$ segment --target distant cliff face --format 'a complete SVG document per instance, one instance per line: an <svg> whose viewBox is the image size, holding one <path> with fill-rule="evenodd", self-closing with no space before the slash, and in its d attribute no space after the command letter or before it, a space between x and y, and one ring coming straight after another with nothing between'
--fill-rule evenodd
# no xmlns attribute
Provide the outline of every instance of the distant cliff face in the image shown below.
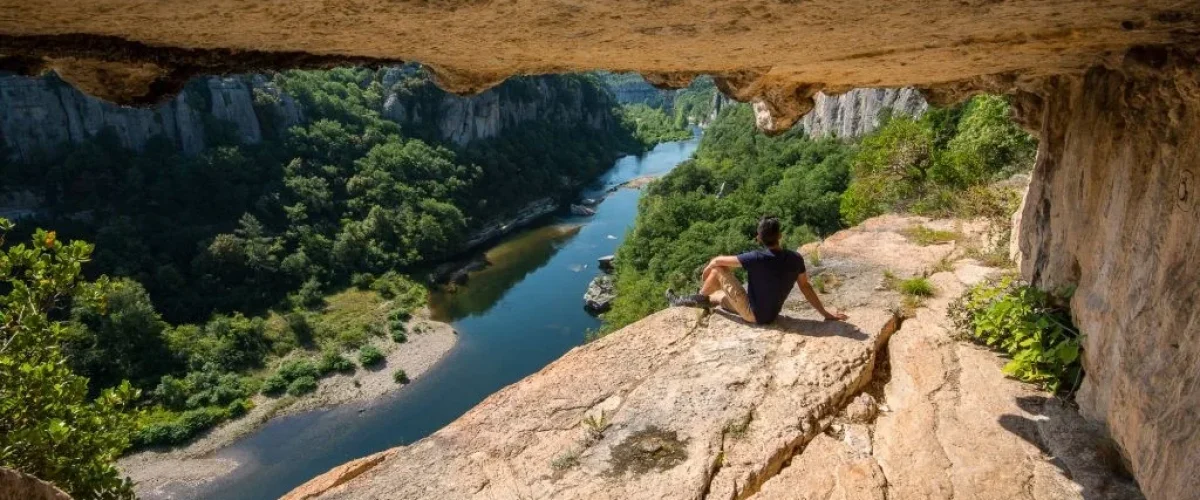
<svg viewBox="0 0 1200 500"><path fill-rule="evenodd" d="M823 137L834 136L844 138L860 137L876 129L884 113L888 111L895 115L920 116L928 109L928 105L917 90L912 88L886 89L865 88L852 90L837 96L828 96L819 92L814 98L815 107L801 120L801 125L811 137Z"/></svg>
<svg viewBox="0 0 1200 500"><path fill-rule="evenodd" d="M382 80L388 90L381 114L403 126L433 127L439 139L461 146L476 140L498 137L507 129L529 122L537 121L564 126L583 124L593 130L602 130L615 125L609 98L591 88L572 84L563 77L555 76L512 79L497 87L474 96L462 97L440 91L429 81L415 92L398 89L403 83L389 72Z"/></svg>
<svg viewBox="0 0 1200 500"><path fill-rule="evenodd" d="M276 98L273 107L285 126L302 121L302 114L295 100L280 93L268 79L262 76L210 77L189 85L190 90L155 108L135 108L119 106L85 95L51 76L35 78L8 75L0 77L0 109L6 110L0 117L0 140L8 150L9 160L32 161L60 156L63 144L82 142L109 128L123 146L140 152L150 139L159 136L168 140L187 156L199 153L207 145L204 115L229 122L235 127L237 136L243 144L256 144L263 140L262 124L254 106L255 91Z"/></svg>
<svg viewBox="0 0 1200 500"><path fill-rule="evenodd" d="M0 80L0 142L9 160L27 162L61 157L64 143L80 143L110 128L122 146L140 152L153 137L164 137L185 155L196 155L210 142L204 123L213 119L229 123L241 144L260 144L268 132L268 120L278 129L305 122L303 107L263 75L206 78L189 84L187 91L155 108L135 108L118 106L81 93L52 76L38 78L4 75ZM443 92L427 81L417 93L396 86L403 78L415 76L415 68L394 68L386 70L378 77L386 90L380 114L404 126L432 127L438 139L461 146L480 139L495 138L509 128L530 121L541 120L563 125L583 123L597 131L614 125L610 99L583 85L573 85L557 76L516 79L473 97L460 97Z"/></svg>

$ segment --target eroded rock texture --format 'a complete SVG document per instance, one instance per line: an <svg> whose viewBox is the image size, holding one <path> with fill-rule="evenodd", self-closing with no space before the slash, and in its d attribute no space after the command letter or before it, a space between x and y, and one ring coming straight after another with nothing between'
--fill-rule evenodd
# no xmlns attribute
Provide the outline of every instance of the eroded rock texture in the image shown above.
<svg viewBox="0 0 1200 500"><path fill-rule="evenodd" d="M1195 55L1156 51L1133 54L1113 69L1095 68L1080 79L1059 79L1049 82L1040 106L1041 140L1036 167L1022 214L1019 245L1025 277L1047 290L1076 286L1071 304L1079 329L1085 334L1084 363L1087 374L1077 398L1084 414L1104 422L1122 448L1147 496L1156 499L1197 498L1200 479L1189 464L1200 463L1200 336L1200 100L1200 72Z"/></svg>
<svg viewBox="0 0 1200 500"><path fill-rule="evenodd" d="M434 2L361 0L340 3L317 0L259 3L225 0L149 3L138 0L0 0L0 53L10 57L0 67L28 72L56 68L81 88L113 100L142 103L179 90L189 74L348 63L422 62L434 67L440 84L456 93L477 93L513 75L604 69L641 72L657 85L675 88L701 73L717 76L732 97L756 103L764 129L784 130L810 109L817 90L835 94L861 87L939 87L964 82L978 89L982 77L1014 80L1083 72L1108 54L1141 45L1174 45L1196 42L1198 3L1194 0L1027 0L943 2L928 0L896 0L882 6L875 0L746 1L534 0L499 2L452 0Z"/></svg>
<svg viewBox="0 0 1200 500"><path fill-rule="evenodd" d="M816 96L813 110L804 117L800 124L810 136L850 138L859 137L877 129L885 112L897 116L920 116L929 106L917 90L912 88L900 89L855 89L839 95L829 96L822 93Z"/></svg>

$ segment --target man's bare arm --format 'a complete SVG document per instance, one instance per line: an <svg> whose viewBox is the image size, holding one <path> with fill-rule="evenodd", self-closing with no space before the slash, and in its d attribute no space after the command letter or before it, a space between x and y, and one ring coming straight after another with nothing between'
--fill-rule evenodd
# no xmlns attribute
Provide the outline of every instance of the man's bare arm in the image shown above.
<svg viewBox="0 0 1200 500"><path fill-rule="evenodd" d="M734 268L740 268L741 264L737 257L738 256L722 255L712 258L707 264L702 273L703 279L707 279L708 276L712 269L719 267Z"/></svg>
<svg viewBox="0 0 1200 500"><path fill-rule="evenodd" d="M831 313L825 309L819 297L811 285L808 278L807 271L799 275L797 282L803 295L810 304L827 320L831 320L838 321L848 319L847 315L840 313Z"/></svg>

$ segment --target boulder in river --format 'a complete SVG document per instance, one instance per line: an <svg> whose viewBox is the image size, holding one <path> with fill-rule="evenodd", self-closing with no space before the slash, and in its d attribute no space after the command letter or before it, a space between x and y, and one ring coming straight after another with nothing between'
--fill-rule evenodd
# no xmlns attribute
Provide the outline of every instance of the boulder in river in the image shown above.
<svg viewBox="0 0 1200 500"><path fill-rule="evenodd" d="M598 259L598 267L606 273L612 272L614 268L615 255L606 255Z"/></svg>
<svg viewBox="0 0 1200 500"><path fill-rule="evenodd" d="M605 312L611 307L611 303L615 297L615 290L613 276L606 274L602 274L595 277L589 285L584 297L584 307L591 314L599 314Z"/></svg>
<svg viewBox="0 0 1200 500"><path fill-rule="evenodd" d="M586 206L574 204L570 205L570 211L572 215L583 216L590 216L595 215L595 210Z"/></svg>

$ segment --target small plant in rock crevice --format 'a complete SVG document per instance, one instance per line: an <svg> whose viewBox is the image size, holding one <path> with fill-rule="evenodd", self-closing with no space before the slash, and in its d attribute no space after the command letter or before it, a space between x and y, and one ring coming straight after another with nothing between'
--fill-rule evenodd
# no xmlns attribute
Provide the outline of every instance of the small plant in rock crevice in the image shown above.
<svg viewBox="0 0 1200 500"><path fill-rule="evenodd" d="M611 424L609 417L608 412L601 410L600 415L588 415L580 422L587 432L587 441L594 442L603 438L603 434Z"/></svg>
<svg viewBox="0 0 1200 500"><path fill-rule="evenodd" d="M897 285L898 291L907 296L920 297L932 297L935 293L935 287L924 277L915 277L899 281Z"/></svg>
<svg viewBox="0 0 1200 500"><path fill-rule="evenodd" d="M951 305L948 315L956 327L970 339L1007 353L1012 359L1004 366L1004 373L1017 379L1038 385L1051 392L1074 391L1083 374L1080 360L1082 336L1075 327L1065 304L1071 292L1055 295L1037 289L1009 275L998 280L982 283L973 287Z"/></svg>

